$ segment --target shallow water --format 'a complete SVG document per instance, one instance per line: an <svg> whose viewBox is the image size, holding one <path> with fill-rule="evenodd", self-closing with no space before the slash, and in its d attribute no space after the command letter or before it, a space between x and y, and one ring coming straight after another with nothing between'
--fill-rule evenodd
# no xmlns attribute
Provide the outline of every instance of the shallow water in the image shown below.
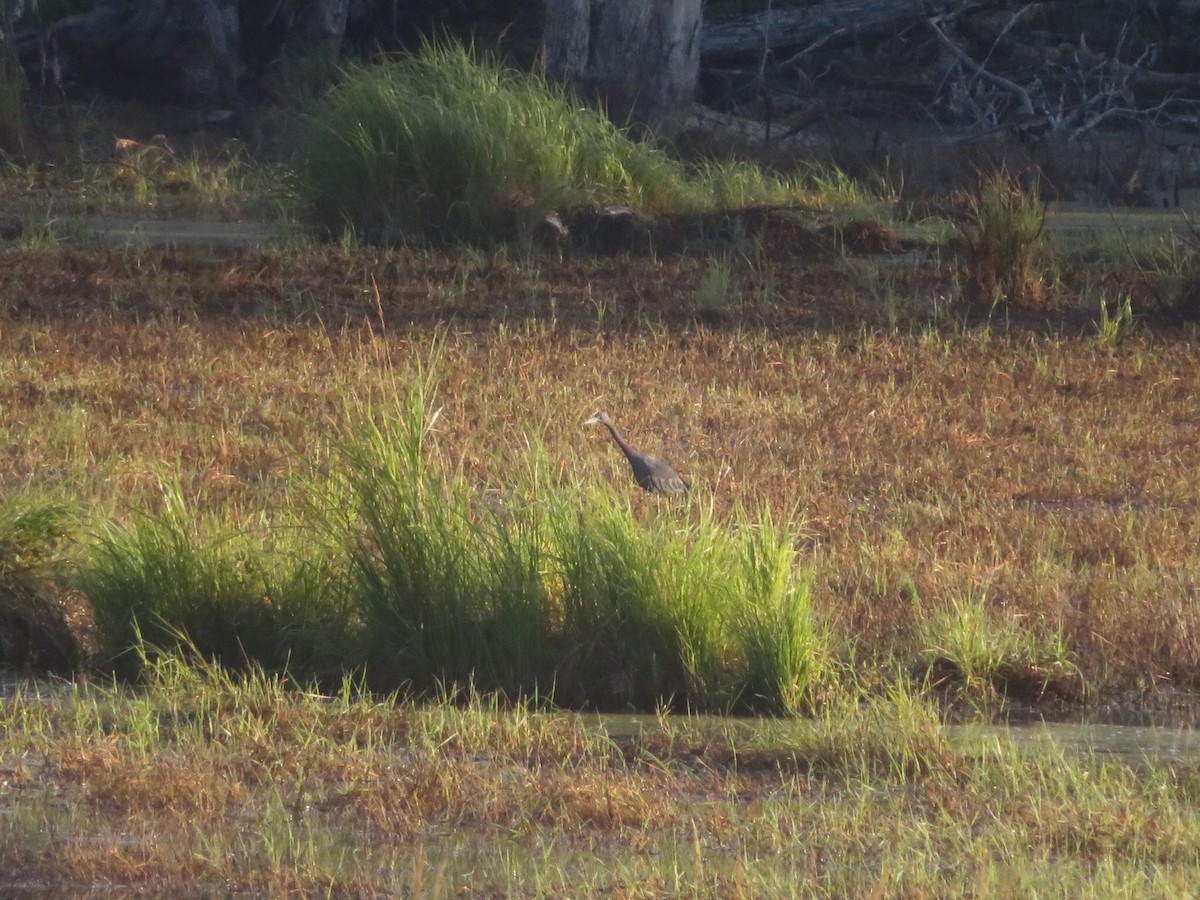
<svg viewBox="0 0 1200 900"><path fill-rule="evenodd" d="M1200 763L1200 720L1196 715L1195 698L1189 696L1184 703L1172 701L1167 708L1134 708L1122 703L1096 707L1062 707L1036 714L1031 708L1012 711L1009 717L989 722L961 722L945 726L951 745L959 752L974 755L1006 744L1020 753L1105 757L1127 762ZM787 721L711 716L675 717L670 725L697 736L733 733L744 741L787 730ZM585 721L617 740L664 731L665 724L654 715L608 714L584 716Z"/></svg>
<svg viewBox="0 0 1200 900"><path fill-rule="evenodd" d="M1126 699L1093 706L1032 706L1011 708L991 722L959 722L945 726L953 748L967 754L988 751L1005 742L1021 753L1063 753L1082 756L1092 755L1133 762L1200 763L1200 694L1180 693ZM789 720L714 716L670 716L663 720L653 714L580 714L585 726L603 730L611 739L620 740L677 729L696 736L732 734L744 740L787 732ZM0 702L19 690L25 697L53 703L70 696L80 687L69 681L31 679L10 673L0 673Z"/></svg>
<svg viewBox="0 0 1200 900"><path fill-rule="evenodd" d="M1029 722L1013 724L968 724L947 726L951 745L960 752L971 754L991 749L1004 742L1019 752L1033 755L1048 754L1093 757L1110 757L1116 761L1163 763L1200 763L1200 731L1190 728L1172 728L1138 725L1100 724L1081 722Z"/></svg>

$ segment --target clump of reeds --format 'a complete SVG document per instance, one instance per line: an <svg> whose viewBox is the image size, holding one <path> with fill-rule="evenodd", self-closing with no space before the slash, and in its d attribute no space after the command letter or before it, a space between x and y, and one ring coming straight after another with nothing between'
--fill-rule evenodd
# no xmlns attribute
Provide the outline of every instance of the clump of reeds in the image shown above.
<svg viewBox="0 0 1200 900"><path fill-rule="evenodd" d="M379 687L407 686L419 692L472 683L511 693L553 686L548 655L549 610L543 578L544 550L527 513L498 513L477 499L462 477L441 472L429 457L427 410L421 385L415 385L396 409L371 410L341 445L340 464L325 482L314 485L321 514L317 527L327 540L345 554L345 575L359 627L352 652L365 665L368 678Z"/></svg>
<svg viewBox="0 0 1200 900"><path fill-rule="evenodd" d="M992 305L1004 303L1016 306L1041 304L1045 298L1045 286L1038 256L1045 218L1045 213L1036 181L1027 186L1005 169L982 175L970 199L967 219L959 227L967 246L967 286L972 301Z"/></svg>
<svg viewBox="0 0 1200 900"><path fill-rule="evenodd" d="M536 74L510 70L488 55L448 42L429 45L402 60L356 68L323 101L309 120L298 184L300 200L314 221L335 235L348 231L368 241L496 243L526 234L550 210L614 202L650 213L779 200L794 193L795 186L744 164L710 164L693 173L652 144L635 142L602 115Z"/></svg>
<svg viewBox="0 0 1200 900"><path fill-rule="evenodd" d="M0 665L67 672L83 663L90 639L90 623L69 594L60 588L62 561L60 548L68 532L69 510L60 504L36 503L23 508L9 500L0 504Z"/></svg>
<svg viewBox="0 0 1200 900"><path fill-rule="evenodd" d="M295 527L282 527L268 533L233 529L213 520L197 520L175 487L165 486L162 513L143 512L130 524L106 523L99 528L78 574L79 584L91 602L96 619L98 663L129 678L140 675L149 656L165 651L189 653L234 669L262 668L270 672L296 671L311 681L340 670L341 636L348 624L340 590L324 559L306 552Z"/></svg>
<svg viewBox="0 0 1200 900"><path fill-rule="evenodd" d="M534 453L522 483L510 486L501 501L489 501L460 474L446 471L426 445L431 417L425 385L416 383L398 410L375 414L345 447L344 467L335 472L334 494L345 499L322 508L343 510L324 529L346 547L354 601L363 625L359 638L369 677L385 686L407 685L425 692L453 684L516 695L537 695L576 705L649 708L666 703L705 709L739 708L789 713L803 707L826 650L807 603L807 584L791 553L792 538L765 515L735 536L702 511L673 508L639 521L628 502L550 478L542 458Z"/></svg>
<svg viewBox="0 0 1200 900"><path fill-rule="evenodd" d="M827 642L810 609L807 577L794 558L794 537L765 512L733 531L696 506L664 506L653 516L638 518L631 503L550 478L545 460L534 453L522 479L497 500L442 463L428 443L432 421L428 376L419 376L393 408L368 408L344 439L329 471L312 480L306 520L273 533L230 534L192 522L177 495L168 492L165 512L104 530L80 580L96 608L101 646L108 662L131 675L146 665L146 646L179 649L237 667L255 666L305 679L327 679L332 672L361 672L373 688L429 695L466 688L510 696L541 697L577 706L794 712L805 707L826 666Z"/></svg>

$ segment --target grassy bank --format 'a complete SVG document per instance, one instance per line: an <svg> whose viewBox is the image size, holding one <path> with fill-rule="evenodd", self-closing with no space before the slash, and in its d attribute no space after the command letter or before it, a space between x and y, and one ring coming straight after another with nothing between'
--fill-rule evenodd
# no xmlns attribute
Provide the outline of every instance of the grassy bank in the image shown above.
<svg viewBox="0 0 1200 900"><path fill-rule="evenodd" d="M394 62L374 63L351 70L317 106L308 120L296 186L302 210L317 224L336 236L346 231L377 243L439 243L493 245L515 240L528 243L534 229L548 212L568 213L593 204L621 204L645 213L676 213L797 201L806 191L801 181L771 177L746 163L713 163L689 169L658 147L631 139L597 110L537 74L507 69L493 58L452 43L425 45L419 52Z"/></svg>
<svg viewBox="0 0 1200 900"><path fill-rule="evenodd" d="M866 705L843 695L815 719L746 725L667 718L610 733L588 719L494 706L477 698L415 706L356 699L353 692L317 698L261 677L235 685L219 672L165 661L154 668L148 689L137 693L86 686L57 688L51 698L21 689L0 704L0 768L8 788L0 832L0 882L8 888L74 885L163 891L324 892L340 895L648 896L1081 895L1173 897L1188 893L1200 869L1195 766L1072 756L1051 750L1029 758L1003 742L957 751L930 705L901 688Z"/></svg>

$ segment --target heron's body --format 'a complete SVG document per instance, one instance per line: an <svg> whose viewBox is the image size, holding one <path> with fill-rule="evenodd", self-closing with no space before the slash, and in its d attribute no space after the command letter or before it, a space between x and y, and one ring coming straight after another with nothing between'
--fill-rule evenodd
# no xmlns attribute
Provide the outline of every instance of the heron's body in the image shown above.
<svg viewBox="0 0 1200 900"><path fill-rule="evenodd" d="M635 450L626 442L605 412L601 411L587 420L584 424L602 424L606 426L614 440L629 461L636 483L645 490L652 492L671 495L686 494L690 487L665 460L654 456L643 454Z"/></svg>

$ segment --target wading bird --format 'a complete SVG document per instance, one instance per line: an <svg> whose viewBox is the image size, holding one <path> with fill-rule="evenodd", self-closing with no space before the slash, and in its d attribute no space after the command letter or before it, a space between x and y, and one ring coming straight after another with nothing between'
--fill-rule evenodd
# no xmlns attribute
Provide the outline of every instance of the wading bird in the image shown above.
<svg viewBox="0 0 1200 900"><path fill-rule="evenodd" d="M689 487L665 460L637 452L625 441L605 412L599 411L582 424L602 424L607 427L617 445L625 455L631 466L634 478L638 485L647 491L670 495L687 494Z"/></svg>

